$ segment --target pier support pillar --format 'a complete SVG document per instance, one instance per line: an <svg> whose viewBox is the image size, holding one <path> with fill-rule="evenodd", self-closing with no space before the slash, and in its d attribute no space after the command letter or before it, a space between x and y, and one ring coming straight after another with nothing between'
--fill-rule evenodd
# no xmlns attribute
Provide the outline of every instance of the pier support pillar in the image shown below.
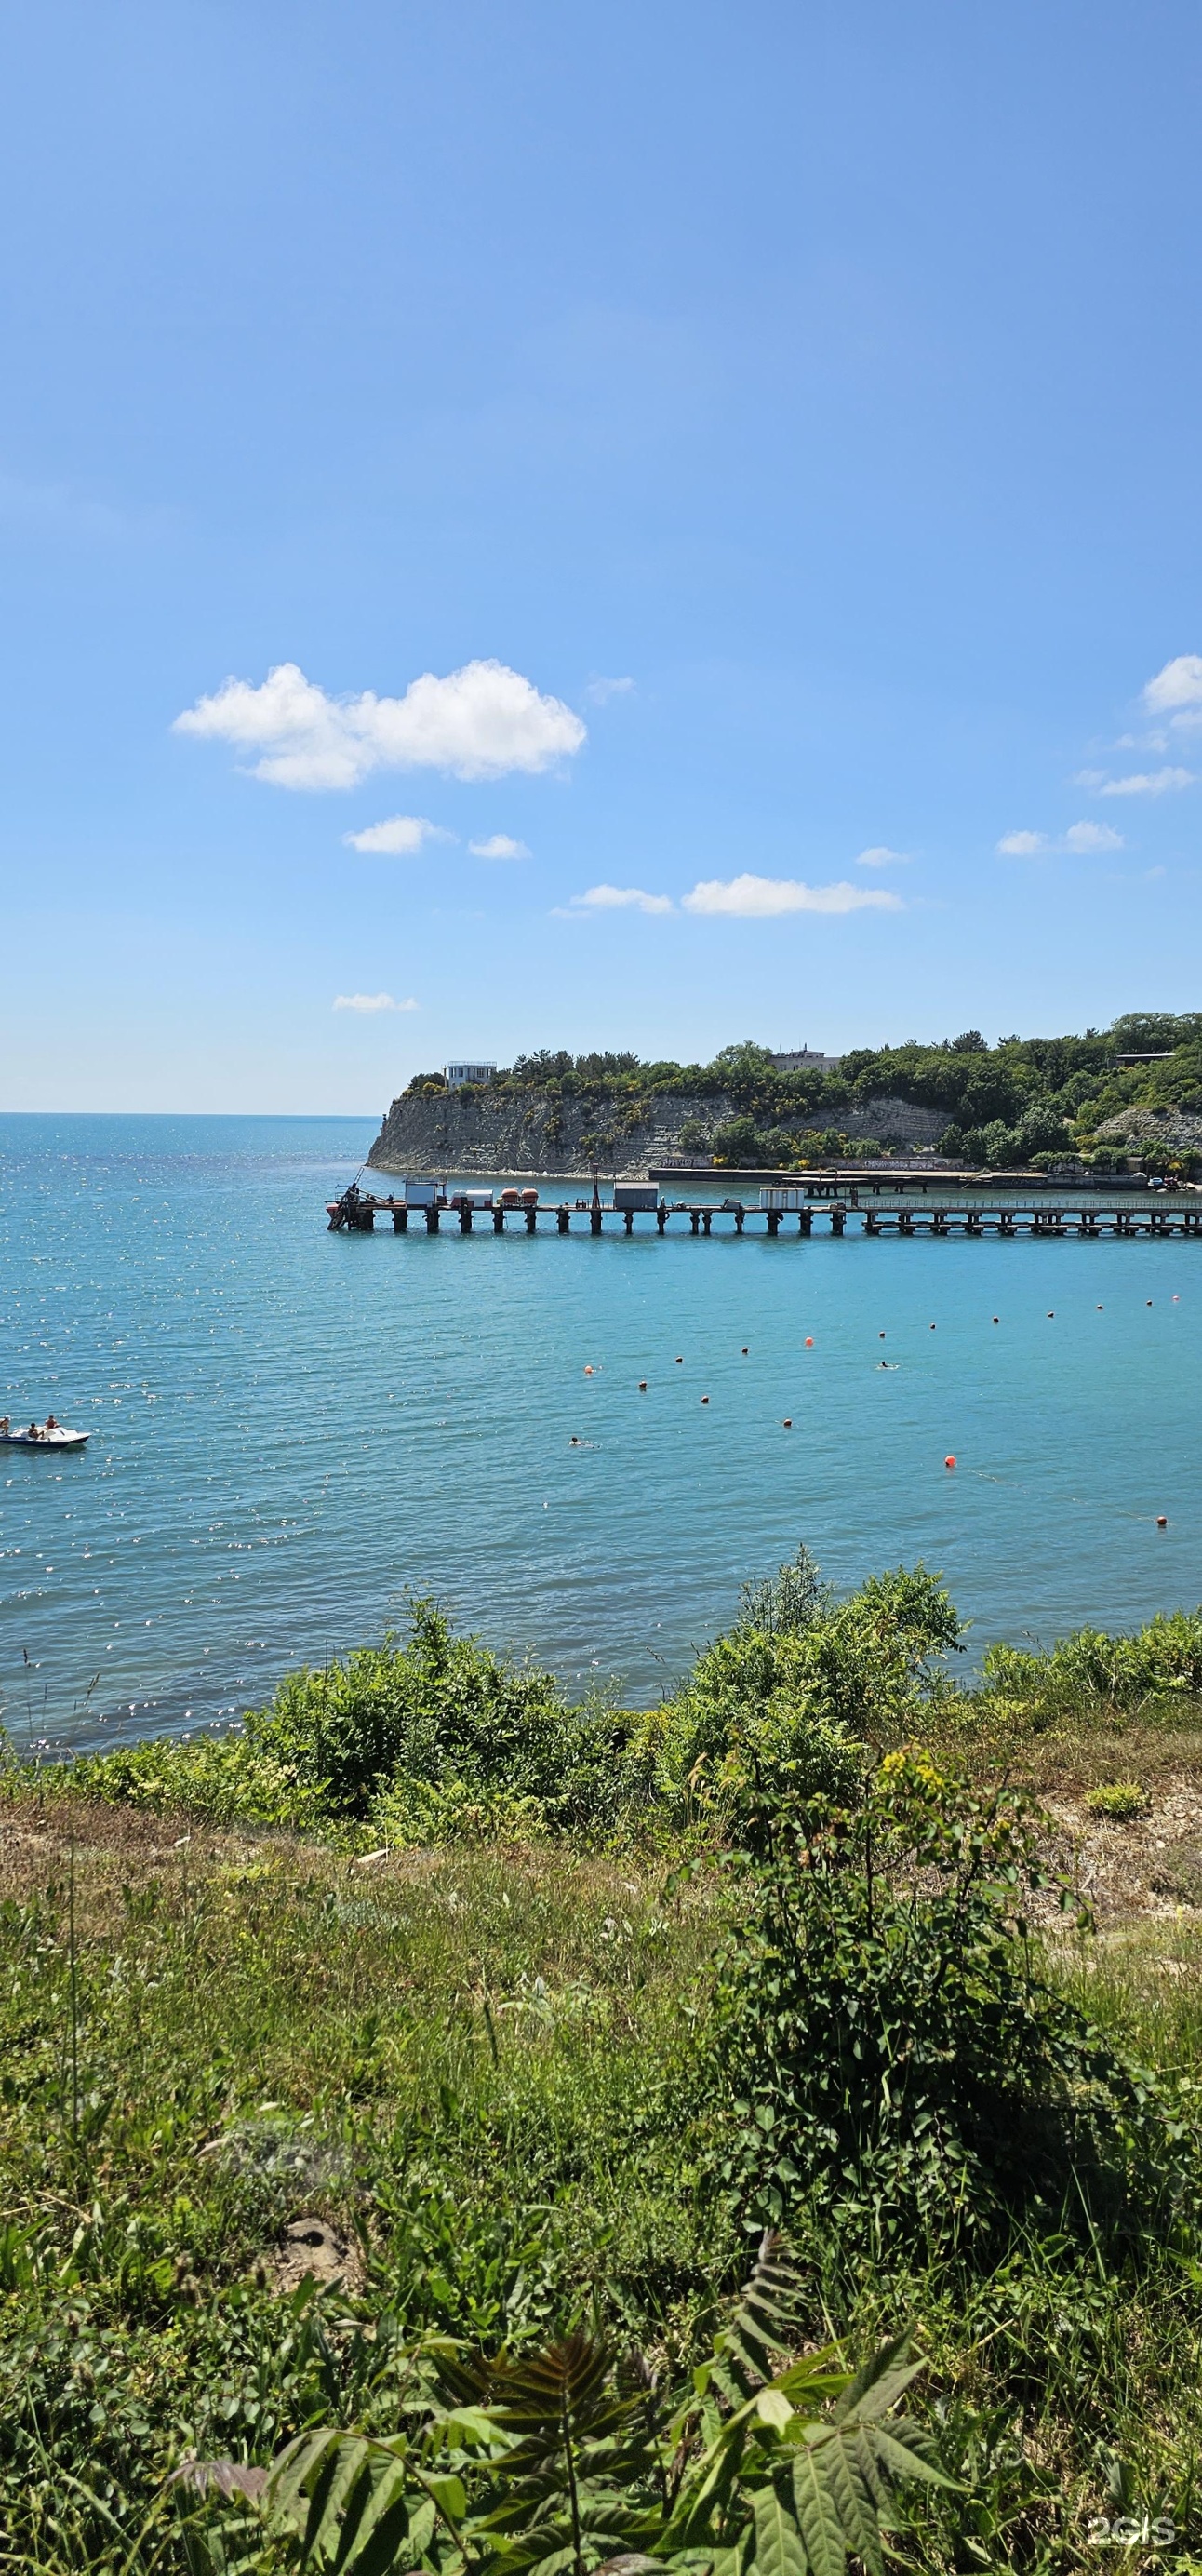
<svg viewBox="0 0 1202 2576"><path fill-rule="evenodd" d="M473 1211L470 1205L462 1204L458 1212L460 1229L461 1233L466 1234L472 1232Z"/></svg>
<svg viewBox="0 0 1202 2576"><path fill-rule="evenodd" d="M778 1236L782 1211L770 1208L767 1212L767 1232L770 1239L774 1239Z"/></svg>
<svg viewBox="0 0 1202 2576"><path fill-rule="evenodd" d="M812 1210L807 1206L798 1211L798 1227L799 1235L809 1237L812 1233L812 1225L813 1219Z"/></svg>
<svg viewBox="0 0 1202 2576"><path fill-rule="evenodd" d="M537 1208L529 1205L523 1211L525 1219L526 1230L528 1235L534 1235L536 1230Z"/></svg>
<svg viewBox="0 0 1202 2576"><path fill-rule="evenodd" d="M656 1215L657 1231L662 1236L666 1228L668 1212L667 1206L661 1203L657 1206Z"/></svg>
<svg viewBox="0 0 1202 2576"><path fill-rule="evenodd" d="M965 1216L965 1236L981 1237L983 1230L980 1214L974 1210L970 1210Z"/></svg>
<svg viewBox="0 0 1202 2576"><path fill-rule="evenodd" d="M431 1204L425 1208L425 1218L428 1234L434 1234L439 1231L440 1211L436 1204Z"/></svg>
<svg viewBox="0 0 1202 2576"><path fill-rule="evenodd" d="M504 1230L505 1212L503 1206L497 1204L492 1211L492 1219L494 1234L501 1234Z"/></svg>
<svg viewBox="0 0 1202 2576"><path fill-rule="evenodd" d="M599 1207L590 1209L590 1233L594 1236L600 1236L602 1231L602 1212Z"/></svg>
<svg viewBox="0 0 1202 2576"><path fill-rule="evenodd" d="M913 1236L915 1229L913 1216L907 1211L901 1211L898 1217L898 1235Z"/></svg>
<svg viewBox="0 0 1202 2576"><path fill-rule="evenodd" d="M713 1211L707 1208L702 1211L702 1219L704 1234L708 1237L711 1231L712 1215Z"/></svg>
<svg viewBox="0 0 1202 2576"><path fill-rule="evenodd" d="M562 1235L566 1235L569 1231L569 1210L566 1204L558 1207L556 1212L557 1220L557 1230Z"/></svg>
<svg viewBox="0 0 1202 2576"><path fill-rule="evenodd" d="M408 1205L393 1206L392 1217L394 1233L407 1233L408 1219Z"/></svg>
<svg viewBox="0 0 1202 2576"><path fill-rule="evenodd" d="M843 1205L835 1202L831 1207L830 1214L832 1235L841 1237L844 1233L846 1220L846 1211Z"/></svg>
<svg viewBox="0 0 1202 2576"><path fill-rule="evenodd" d="M689 1211L690 1217L691 1231L694 1236L698 1235L700 1218L700 1211L694 1208Z"/></svg>
<svg viewBox="0 0 1202 2576"><path fill-rule="evenodd" d="M624 1217L624 1229L627 1236L631 1236L633 1231L633 1219L634 1213L633 1209L627 1209L623 1211Z"/></svg>
<svg viewBox="0 0 1202 2576"><path fill-rule="evenodd" d="M865 1211L864 1222L864 1234L870 1237L879 1237L882 1231L880 1220L873 1210L870 1208Z"/></svg>

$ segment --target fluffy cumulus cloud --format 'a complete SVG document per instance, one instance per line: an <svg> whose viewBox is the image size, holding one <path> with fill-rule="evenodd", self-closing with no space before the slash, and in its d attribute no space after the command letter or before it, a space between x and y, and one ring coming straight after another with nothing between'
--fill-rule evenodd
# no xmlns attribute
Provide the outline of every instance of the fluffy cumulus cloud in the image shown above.
<svg viewBox="0 0 1202 2576"><path fill-rule="evenodd" d="M910 864L909 856L894 850L887 845L873 845L860 852L855 862L858 866L874 869Z"/></svg>
<svg viewBox="0 0 1202 2576"><path fill-rule="evenodd" d="M1202 655L1184 653L1169 661L1146 685L1142 693L1144 705L1152 716L1167 717L1171 724L1192 728L1202 726Z"/></svg>
<svg viewBox="0 0 1202 2576"><path fill-rule="evenodd" d="M407 1012L416 1010L420 1007L413 997L397 1001L387 992L375 994L362 994L340 995L336 997L332 1007L337 1011L348 1011L362 1015L373 1015L384 1012Z"/></svg>
<svg viewBox="0 0 1202 2576"><path fill-rule="evenodd" d="M1194 774L1183 766L1165 766L1156 771L1131 774L1120 778L1107 780L1100 789L1105 796L1147 796L1156 797L1183 789L1194 783Z"/></svg>
<svg viewBox="0 0 1202 2576"><path fill-rule="evenodd" d="M650 915L670 914L675 909L669 897L650 893L638 888L620 888L607 884L601 884L572 899L573 912L627 909Z"/></svg>
<svg viewBox="0 0 1202 2576"><path fill-rule="evenodd" d="M903 908L900 897L883 889L858 887L846 882L814 887L803 882L742 873L729 881L701 881L683 899L683 909L695 914L758 918L805 912L837 915L868 908L896 911Z"/></svg>
<svg viewBox="0 0 1202 2576"><path fill-rule="evenodd" d="M1060 838L1038 831L1018 830L1005 834L996 845L997 854L1006 857L1029 858L1061 854L1090 855L1117 850L1124 846L1122 836L1109 826L1084 820L1073 824Z"/></svg>
<svg viewBox="0 0 1202 2576"><path fill-rule="evenodd" d="M1122 835L1109 826L1083 820L1070 826L1064 836L1064 848L1073 855L1089 855L1118 850L1124 846Z"/></svg>
<svg viewBox="0 0 1202 2576"><path fill-rule="evenodd" d="M482 840L469 842L470 854L485 860L517 860L529 858L531 853L527 845L521 841L503 833L496 833Z"/></svg>
<svg viewBox="0 0 1202 2576"><path fill-rule="evenodd" d="M175 719L175 730L201 738L221 740L250 755L253 775L278 786L307 791L348 789L378 769L434 768L466 781L491 779L515 772L537 774L579 751L587 728L573 710L497 660L476 660L441 678L429 672L412 681L402 697L379 697L371 690L354 697L332 698L291 662L273 668L261 685L233 678Z"/></svg>
<svg viewBox="0 0 1202 2576"><path fill-rule="evenodd" d="M451 841L455 835L424 818L398 815L366 828L343 836L346 844L363 853L393 856L415 856L428 841Z"/></svg>

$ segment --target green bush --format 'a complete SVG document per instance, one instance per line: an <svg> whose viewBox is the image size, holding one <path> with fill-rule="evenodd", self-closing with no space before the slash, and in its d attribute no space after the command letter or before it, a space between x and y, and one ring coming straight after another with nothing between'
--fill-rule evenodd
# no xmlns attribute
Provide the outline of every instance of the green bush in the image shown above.
<svg viewBox="0 0 1202 2576"><path fill-rule="evenodd" d="M837 1603L804 1549L769 1582L745 1586L739 1621L700 1656L682 1691L657 1721L659 1783L674 1816L690 1806L729 1830L770 1792L775 1799L821 1795L852 1802L865 1770L865 1747L892 1743L927 1728L948 1690L941 1658L958 1644L961 1623L943 1587L921 1566L872 1578L844 1602Z"/></svg>
<svg viewBox="0 0 1202 2576"><path fill-rule="evenodd" d="M1202 1610L1159 1615L1133 1636L1117 1636L1082 1628L1044 1653L995 1643L982 1659L983 1698L1038 1732L1092 1711L1113 1711L1125 1716L1159 1701L1178 1703L1202 1693Z"/></svg>
<svg viewBox="0 0 1202 2576"><path fill-rule="evenodd" d="M1037 1819L1011 1791L976 1799L948 1781L923 1752L887 1754L855 1810L818 1799L767 1813L757 1847L732 1862L731 1927L719 1972L717 2058L727 2090L727 2138L717 2158L718 2179L756 2225L805 2209L876 2256L892 2246L996 2248L1019 2219L1118 2235L1195 2198L1194 2149L1149 2077L1122 2058L1040 1972L1024 1910L1031 1890L1050 1884L1039 1860Z"/></svg>
<svg viewBox="0 0 1202 2576"><path fill-rule="evenodd" d="M1138 1782L1127 1780L1101 1784L1087 1794L1084 1803L1086 1811L1091 1815L1113 1822L1128 1822L1147 1813L1150 1803L1146 1792Z"/></svg>
<svg viewBox="0 0 1202 2576"><path fill-rule="evenodd" d="M182 1804L222 1820L236 1817L297 1827L375 1823L394 1840L442 1840L501 1830L603 1834L615 1830L628 1807L645 1799L648 1754L640 1749L640 1720L568 1704L547 1672L492 1654L473 1639L455 1639L444 1615L424 1600L412 1608L408 1639L359 1650L344 1663L287 1674L266 1710L247 1712L241 1730L191 1744L165 1739L76 1763L72 1778L81 1790L156 1808Z"/></svg>

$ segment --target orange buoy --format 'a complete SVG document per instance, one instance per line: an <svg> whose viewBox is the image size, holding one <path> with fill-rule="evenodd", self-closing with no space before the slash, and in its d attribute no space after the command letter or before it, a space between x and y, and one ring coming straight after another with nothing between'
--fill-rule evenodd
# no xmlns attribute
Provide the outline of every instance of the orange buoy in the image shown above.
<svg viewBox="0 0 1202 2576"><path fill-rule="evenodd" d="M594 1374L593 1366L586 1364L583 1373L586 1375L590 1375Z"/></svg>
<svg viewBox="0 0 1202 2576"><path fill-rule="evenodd" d="M1157 1526L1161 1528L1167 1527L1167 1516L1160 1514L1157 1518Z"/></svg>
<svg viewBox="0 0 1202 2576"><path fill-rule="evenodd" d="M950 1469L954 1469L957 1463L955 1455L949 1453L944 1459L945 1468Z"/></svg>
<svg viewBox="0 0 1202 2576"><path fill-rule="evenodd" d="M793 1427L791 1418L784 1418L782 1427L789 1429Z"/></svg>
<svg viewBox="0 0 1202 2576"><path fill-rule="evenodd" d="M813 1337L807 1336L805 1339L805 1347L808 1349L814 1347Z"/></svg>

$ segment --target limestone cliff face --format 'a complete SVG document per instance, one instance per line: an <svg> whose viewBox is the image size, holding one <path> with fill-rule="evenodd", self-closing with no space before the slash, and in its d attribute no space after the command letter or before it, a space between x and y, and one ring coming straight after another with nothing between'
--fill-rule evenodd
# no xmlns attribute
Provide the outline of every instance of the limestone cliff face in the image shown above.
<svg viewBox="0 0 1202 2576"><path fill-rule="evenodd" d="M650 1164L680 1152L681 1125L695 1118L710 1132L735 1114L735 1104L727 1095L660 1092L636 1101L623 1097L553 1098L537 1091L517 1094L472 1089L401 1097L393 1101L368 1159L371 1169L420 1177L440 1174L587 1177L592 1158L619 1177L640 1177ZM935 1142L947 1123L945 1115L893 1099L879 1099L834 1113L831 1121L849 1136L910 1145Z"/></svg>

